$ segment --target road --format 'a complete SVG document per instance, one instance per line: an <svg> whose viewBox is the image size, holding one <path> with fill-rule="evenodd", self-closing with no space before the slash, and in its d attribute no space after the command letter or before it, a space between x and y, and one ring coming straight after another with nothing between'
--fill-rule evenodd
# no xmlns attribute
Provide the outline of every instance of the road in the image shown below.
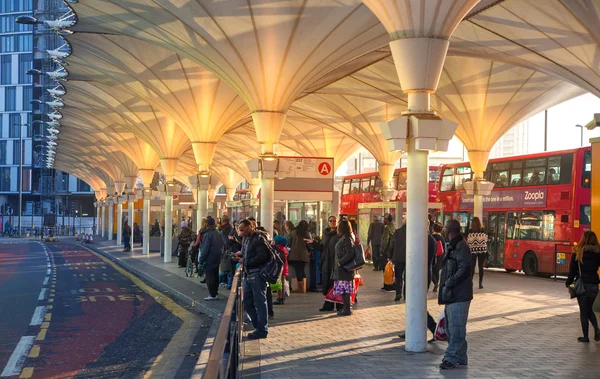
<svg viewBox="0 0 600 379"><path fill-rule="evenodd" d="M150 375L169 349L183 349L170 342L176 339L180 345L183 321L201 317L187 311L162 294L150 288L141 281L104 258L77 245L60 243L46 245L35 242L23 243L0 243L0 337L0 377L43 378L136 378ZM171 368L177 377L185 377L182 372L193 367L193 360L187 360L183 366ZM163 366L175 363L162 361Z"/></svg>

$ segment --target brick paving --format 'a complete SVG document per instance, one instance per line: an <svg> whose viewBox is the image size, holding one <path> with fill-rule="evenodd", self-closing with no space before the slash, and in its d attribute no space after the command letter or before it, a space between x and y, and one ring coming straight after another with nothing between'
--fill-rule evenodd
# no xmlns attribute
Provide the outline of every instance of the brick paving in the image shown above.
<svg viewBox="0 0 600 379"><path fill-rule="evenodd" d="M317 311L323 302L320 293L292 294L284 306L275 306L275 318L271 320L269 338L265 340L246 342L245 377L268 379L307 378L490 378L498 379L519 378L600 378L600 342L584 344L575 341L581 334L576 301L569 299L564 282L493 271L485 271L484 290L475 289L475 298L471 304L467 338L469 345L469 366L441 372L438 367L446 345L445 341L429 344L427 353L409 353L404 350L404 342L396 336L404 328L406 304L393 302L394 293L380 293L382 275L366 268L361 271L367 285L359 289L358 302L352 317L338 317L333 313L322 313ZM428 309L435 318L441 310L435 293L429 292Z"/></svg>

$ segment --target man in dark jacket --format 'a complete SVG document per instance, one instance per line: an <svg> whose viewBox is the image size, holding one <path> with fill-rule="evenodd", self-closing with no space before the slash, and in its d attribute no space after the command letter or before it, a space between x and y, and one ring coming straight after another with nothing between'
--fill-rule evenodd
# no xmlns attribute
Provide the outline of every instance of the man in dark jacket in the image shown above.
<svg viewBox="0 0 600 379"><path fill-rule="evenodd" d="M406 289L403 285L403 276L406 266L406 225L402 225L399 229L395 230L393 237L392 237L388 255L394 265L395 283L396 296L394 301L400 301L403 294L406 298Z"/></svg>
<svg viewBox="0 0 600 379"><path fill-rule="evenodd" d="M201 253L199 264L204 267L206 278L206 282L209 292L209 296L204 300L209 301L218 299L219 271L219 266L221 261L221 257L225 246L225 240L220 232L216 230L216 223L214 218L207 218L207 229L202 236Z"/></svg>
<svg viewBox="0 0 600 379"><path fill-rule="evenodd" d="M337 231L337 221L336 216L332 215L328 218L328 227L323 231L322 240L323 249L319 263L319 267L321 274L322 292L325 297L333 285L333 281L331 278L335 262L335 246L339 239ZM334 303L328 301L324 301L323 307L318 310L322 312L333 311L334 309ZM342 309L342 304L336 303L336 307L338 311Z"/></svg>
<svg viewBox="0 0 600 379"><path fill-rule="evenodd" d="M450 239L444 260L440 282L438 297L438 304L445 304L445 312L447 328L448 345L443 360L440 365L440 369L450 369L455 368L457 364L468 365L466 333L466 325L471 301L473 297L473 287L471 275L471 261L470 250L461 233L461 228L459 222L455 220L449 220L446 225Z"/></svg>
<svg viewBox="0 0 600 379"><path fill-rule="evenodd" d="M238 229L243 238L242 247L242 251L237 253L235 257L242 262L246 276L244 288L244 307L252 321L255 331L247 335L249 339L257 339L266 338L268 334L268 322L267 289L267 283L260 275L260 271L271 258L271 254L266 233L257 232L252 222L246 219L241 221Z"/></svg>
<svg viewBox="0 0 600 379"><path fill-rule="evenodd" d="M369 225L367 244L371 246L371 250L373 263L374 267L374 271L378 271L383 270L383 266L385 265L380 256L380 250L384 228L383 222L379 221L379 216L373 216L373 222Z"/></svg>

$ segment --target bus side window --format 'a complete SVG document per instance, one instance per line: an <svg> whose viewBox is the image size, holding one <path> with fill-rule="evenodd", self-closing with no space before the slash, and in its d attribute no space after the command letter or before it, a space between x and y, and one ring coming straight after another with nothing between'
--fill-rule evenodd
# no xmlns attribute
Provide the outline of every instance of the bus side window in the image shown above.
<svg viewBox="0 0 600 379"><path fill-rule="evenodd" d="M446 168L443 173L441 186L440 191L452 191L454 188L454 169L452 168Z"/></svg>
<svg viewBox="0 0 600 379"><path fill-rule="evenodd" d="M582 188L590 188L591 186L591 152L587 150L584 154L584 160L582 170L582 182L581 184Z"/></svg>
<svg viewBox="0 0 600 379"><path fill-rule="evenodd" d="M548 160L548 173L547 184L559 184L560 182L561 160L561 156L557 156L555 157L550 157Z"/></svg>
<svg viewBox="0 0 600 379"><path fill-rule="evenodd" d="M360 192L359 185L360 187L360 179L352 179L351 186L351 192L352 194L356 194Z"/></svg>
<svg viewBox="0 0 600 379"><path fill-rule="evenodd" d="M506 238L509 239L518 239L517 227L518 225L518 213L514 212L508 212L507 229L507 234Z"/></svg>
<svg viewBox="0 0 600 379"><path fill-rule="evenodd" d="M349 194L350 192L350 180L346 179L345 181L344 179L343 185L342 194Z"/></svg>

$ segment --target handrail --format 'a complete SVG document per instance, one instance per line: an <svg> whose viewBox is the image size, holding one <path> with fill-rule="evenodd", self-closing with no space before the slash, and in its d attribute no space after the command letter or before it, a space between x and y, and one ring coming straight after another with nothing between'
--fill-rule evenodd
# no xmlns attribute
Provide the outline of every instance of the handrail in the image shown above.
<svg viewBox="0 0 600 379"><path fill-rule="evenodd" d="M242 335L243 320L242 297L243 289L241 277L241 267L236 270L232 283L230 294L213 343L203 377L206 379L231 378L238 378L240 373L238 369L240 360Z"/></svg>

